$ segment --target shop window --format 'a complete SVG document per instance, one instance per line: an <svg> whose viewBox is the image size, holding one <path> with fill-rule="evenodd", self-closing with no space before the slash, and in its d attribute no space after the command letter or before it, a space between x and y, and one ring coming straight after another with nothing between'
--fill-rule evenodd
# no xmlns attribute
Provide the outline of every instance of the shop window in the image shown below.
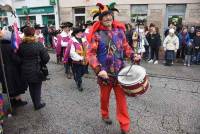
<svg viewBox="0 0 200 134"><path fill-rule="evenodd" d="M85 8L74 8L74 21L75 27L79 27L83 28L83 27L85 23Z"/></svg>
<svg viewBox="0 0 200 134"><path fill-rule="evenodd" d="M134 23L136 23L139 19L139 22L146 23L147 21L148 7L148 5L132 5L131 8L131 22Z"/></svg>
<svg viewBox="0 0 200 134"><path fill-rule="evenodd" d="M55 25L55 15L43 15L42 17L43 21L43 25L49 25L47 26L51 25Z"/></svg>
<svg viewBox="0 0 200 134"><path fill-rule="evenodd" d="M27 17L19 17L20 21L20 25L21 27L27 24ZM29 19L31 26L35 26L34 25L36 22L36 17L34 16L29 16Z"/></svg>
<svg viewBox="0 0 200 134"><path fill-rule="evenodd" d="M77 14L85 14L85 8L74 8L74 13Z"/></svg>

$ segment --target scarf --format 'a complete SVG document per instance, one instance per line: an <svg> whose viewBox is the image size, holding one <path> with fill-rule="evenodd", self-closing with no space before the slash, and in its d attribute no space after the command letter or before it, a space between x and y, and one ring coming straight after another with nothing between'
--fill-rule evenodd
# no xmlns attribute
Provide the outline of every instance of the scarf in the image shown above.
<svg viewBox="0 0 200 134"><path fill-rule="evenodd" d="M108 28L102 25L100 21L98 21L94 23L90 30L91 30L89 34L88 35L88 42L91 43L92 38L95 32L99 30L108 30ZM118 28L123 30L125 33L125 25L124 24L114 20L112 23L112 27L114 28Z"/></svg>

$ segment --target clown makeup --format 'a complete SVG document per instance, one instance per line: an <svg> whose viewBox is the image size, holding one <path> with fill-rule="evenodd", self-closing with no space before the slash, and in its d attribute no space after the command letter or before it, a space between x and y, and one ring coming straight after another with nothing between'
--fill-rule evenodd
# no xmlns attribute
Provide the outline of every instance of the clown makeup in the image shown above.
<svg viewBox="0 0 200 134"><path fill-rule="evenodd" d="M112 14L108 14L104 16L103 16L101 21L103 26L110 28L112 28L113 17Z"/></svg>

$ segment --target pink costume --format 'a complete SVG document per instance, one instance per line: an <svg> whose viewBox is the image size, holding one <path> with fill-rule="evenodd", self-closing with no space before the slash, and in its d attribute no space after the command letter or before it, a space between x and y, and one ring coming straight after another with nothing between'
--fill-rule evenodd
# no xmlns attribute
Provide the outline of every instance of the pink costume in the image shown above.
<svg viewBox="0 0 200 134"><path fill-rule="evenodd" d="M42 33L38 34L35 34L36 40L44 45L45 45L44 42L45 41L44 37Z"/></svg>
<svg viewBox="0 0 200 134"><path fill-rule="evenodd" d="M69 42L71 38L71 32L67 33L63 31L62 30L61 35L60 33L57 37L57 43L56 52L57 56L59 56L63 57L65 50L68 46Z"/></svg>

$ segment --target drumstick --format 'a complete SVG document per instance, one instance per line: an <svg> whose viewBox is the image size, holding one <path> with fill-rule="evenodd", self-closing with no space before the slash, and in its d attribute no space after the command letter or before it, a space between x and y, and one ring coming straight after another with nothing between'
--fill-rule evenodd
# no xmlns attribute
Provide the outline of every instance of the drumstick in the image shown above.
<svg viewBox="0 0 200 134"><path fill-rule="evenodd" d="M128 74L134 64L132 63L125 76L128 76Z"/></svg>
<svg viewBox="0 0 200 134"><path fill-rule="evenodd" d="M132 77L132 75L126 75L128 74L124 75L118 75L120 74L116 75L108 73L109 76L117 77L118 76L125 76Z"/></svg>

